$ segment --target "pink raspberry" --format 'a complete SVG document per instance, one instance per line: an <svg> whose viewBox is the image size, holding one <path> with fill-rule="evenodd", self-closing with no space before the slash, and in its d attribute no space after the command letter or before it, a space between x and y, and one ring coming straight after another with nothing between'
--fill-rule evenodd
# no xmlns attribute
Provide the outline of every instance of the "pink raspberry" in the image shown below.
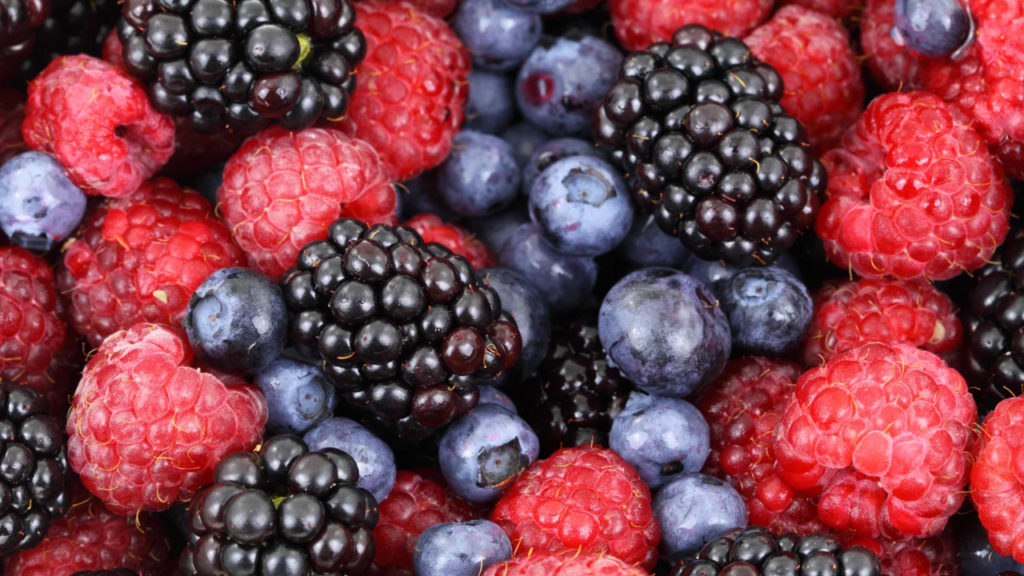
<svg viewBox="0 0 1024 576"><path fill-rule="evenodd" d="M677 29L688 24L700 24L728 36L743 37L767 20L772 11L774 0L609 0L609 8L616 36L625 48L631 51L644 50L652 43L669 41Z"/></svg>
<svg viewBox="0 0 1024 576"><path fill-rule="evenodd" d="M858 14L863 7L862 0L780 0L780 4L784 6L793 5L802 6L831 17L846 20Z"/></svg>
<svg viewBox="0 0 1024 576"><path fill-rule="evenodd" d="M971 474L971 496L981 522L988 532L989 540L996 552L1003 555L1011 555L1019 562L1024 562L1024 520L1021 516L1021 511L1024 506L1024 398L1010 398L1000 402L985 419L977 442L974 448L975 464Z"/></svg>
<svg viewBox="0 0 1024 576"><path fill-rule="evenodd" d="M634 565L622 561L613 556L582 554L569 550L557 554L543 553L518 556L511 560L492 564L481 576L645 576L649 573Z"/></svg>

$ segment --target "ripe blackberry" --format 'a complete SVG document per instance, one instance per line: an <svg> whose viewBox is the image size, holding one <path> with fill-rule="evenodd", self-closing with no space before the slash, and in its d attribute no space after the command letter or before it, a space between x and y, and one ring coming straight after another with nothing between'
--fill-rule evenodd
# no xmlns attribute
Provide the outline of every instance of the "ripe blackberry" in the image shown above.
<svg viewBox="0 0 1024 576"><path fill-rule="evenodd" d="M50 15L34 32L34 45L30 54L18 63L13 75L25 82L32 80L55 58L61 55L87 54L93 56L99 56L103 42L110 30L114 28L120 16L120 5L118 0L46 0L53 5Z"/></svg>
<svg viewBox="0 0 1024 576"><path fill-rule="evenodd" d="M0 558L18 551L34 548L43 540L52 520L63 516L69 509L73 496L66 454L66 441L60 424L48 414L48 403L44 396L33 388L0 381L0 439L4 447L0 461Z"/></svg>
<svg viewBox="0 0 1024 576"><path fill-rule="evenodd" d="M346 0L125 0L118 28L124 65L131 74L147 82L153 107L170 115L187 116L194 131L210 134L226 130L254 133L276 121L286 129L299 131L320 119L338 121L344 116L356 80L351 73L366 53L365 38L355 26L356 12Z"/></svg>
<svg viewBox="0 0 1024 576"><path fill-rule="evenodd" d="M405 226L391 227L380 224L370 227L356 219L339 219L328 228L327 239L307 244L299 254L297 266L284 273L281 282L292 315L291 338L300 352L322 361L323 368L350 406L362 415L396 431L401 438L418 439L474 408L479 398L478 378L493 378L516 363L522 350L522 338L511 315L503 312L497 292L478 280L470 262L439 244L426 244L414 230Z"/></svg>
<svg viewBox="0 0 1024 576"><path fill-rule="evenodd" d="M825 533L812 533L802 538L792 533L777 536L767 529L759 526L751 526L740 530L732 531L707 543L694 559L684 559L673 567L669 576L877 576L881 575L881 564L877 554L862 546L852 546L843 548L836 537Z"/></svg>
<svg viewBox="0 0 1024 576"><path fill-rule="evenodd" d="M311 452L303 441L296 436L282 435L269 439L257 453L237 452L225 458L216 467L213 484L203 489L190 504L187 519L189 545L180 558L180 573L201 576L239 575L262 576L322 574L357 576L368 568L374 556L375 546L372 531L378 520L378 503L369 492L356 486L360 475L355 460L343 451L331 448Z"/></svg>
<svg viewBox="0 0 1024 576"><path fill-rule="evenodd" d="M624 59L618 82L611 88L593 118L594 137L632 178L634 198L646 212L651 212L662 231L680 238L683 245L705 260L721 260L734 265L769 264L796 240L799 233L814 222L819 206L818 193L826 189L827 173L813 156L803 127L778 104L784 92L782 76L772 67L757 60L745 44L696 24L677 29L670 43L652 44L647 51L634 52Z"/></svg>
<svg viewBox="0 0 1024 576"><path fill-rule="evenodd" d="M519 411L537 434L540 441L542 457L550 454L562 447L573 447L592 443L607 447L612 421L623 410L634 386L617 368L610 366L598 336L597 313L588 313L571 323L568 328L555 327L548 352L538 371L515 392L515 398Z"/></svg>

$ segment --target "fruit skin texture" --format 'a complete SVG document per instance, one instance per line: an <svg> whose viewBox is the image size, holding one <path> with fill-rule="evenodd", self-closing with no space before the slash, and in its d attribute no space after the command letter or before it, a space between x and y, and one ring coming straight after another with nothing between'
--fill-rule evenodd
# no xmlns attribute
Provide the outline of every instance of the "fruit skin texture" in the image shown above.
<svg viewBox="0 0 1024 576"><path fill-rule="evenodd" d="M818 214L816 229L832 262L865 277L923 278L930 281L947 279L985 265L1006 235L1013 194L1004 177L1002 166L985 151L983 139L960 109L927 92L888 93L874 100L856 125L847 132L841 145L821 157L829 175L828 198ZM911 187L906 182L921 183Z"/></svg>
<svg viewBox="0 0 1024 576"><path fill-rule="evenodd" d="M949 351L960 342L963 330L950 298L927 282L877 279L861 279L856 281L830 281L825 283L815 297L815 315L805 336L802 359L805 366L815 366L827 361L837 354L872 341L891 342L906 342L937 354Z"/></svg>
<svg viewBox="0 0 1024 576"><path fill-rule="evenodd" d="M181 188L168 178L157 178L145 183L130 197L109 200L91 215L75 242L67 244L62 267L58 271L58 287L71 301L68 317L71 327L87 338L91 347L99 346L103 339L116 331L127 329L139 322L153 322L179 325L186 312L189 299L196 288L216 269L244 264L244 254L231 240L228 230L216 217L210 204L195 191Z"/></svg>
<svg viewBox="0 0 1024 576"><path fill-rule="evenodd" d="M665 527L664 537L660 543L661 554L672 562L696 555L709 542L729 532L748 525L748 514L742 498L732 486L716 478L698 473L679 476L656 493L653 503L653 510L659 524Z"/></svg>
<svg viewBox="0 0 1024 576"><path fill-rule="evenodd" d="M153 109L143 88L137 84L121 69L88 55L56 58L29 86L22 136L31 149L54 154L68 172L69 179L86 194L119 197L131 195L173 155L175 127L171 119Z"/></svg>
<svg viewBox="0 0 1024 576"><path fill-rule="evenodd" d="M824 365L807 371L797 383L795 393L774 432L775 470L781 480L797 492L820 497L818 508L820 520L835 530L848 531L860 537L901 539L937 535L963 502L972 462L969 452L976 438L972 429L977 417L976 405L962 376L933 354L906 343L871 343L838 355Z"/></svg>
<svg viewBox="0 0 1024 576"><path fill-rule="evenodd" d="M355 3L358 26L368 42L366 57L355 71L359 80L345 118L340 124L347 134L367 142L381 154L381 158L398 180L411 179L424 170L438 165L451 150L451 139L461 128L465 117L464 106L468 96L468 76L471 66L469 53L445 22L422 11L416 5L403 1L373 0Z"/></svg>
<svg viewBox="0 0 1024 576"><path fill-rule="evenodd" d="M1021 504L1024 500L1024 486L1017 471L1020 455L1024 453L1020 432L1024 419L1024 398L1010 398L1000 402L986 418L974 448L975 462L971 475L971 498L978 512L982 524L988 532L990 543L998 554L1012 556L1019 562L1024 562L1024 524L1020 517Z"/></svg>
<svg viewBox="0 0 1024 576"><path fill-rule="evenodd" d="M857 14L863 7L862 3L857 0L781 0L778 4L785 6L791 5L802 6L822 14L839 19L846 19Z"/></svg>
<svg viewBox="0 0 1024 576"><path fill-rule="evenodd" d="M864 88L860 64L850 44L849 32L835 19L803 6L785 6L777 11L770 20L753 31L744 41L758 58L776 68L783 77L785 93L780 102L787 112L803 124L816 156L838 145L845 131L855 123L863 110Z"/></svg>
<svg viewBox="0 0 1024 576"><path fill-rule="evenodd" d="M15 90L6 86L0 86L0 166L8 160L28 149L21 134L21 128L24 118L25 97Z"/></svg>
<svg viewBox="0 0 1024 576"><path fill-rule="evenodd" d="M854 539L843 544L848 547L855 545L863 546L878 555L881 562L882 574L893 576L960 576L961 572L969 576L973 574L984 574L998 570L995 558L985 559L985 567L982 572L971 572L969 568L961 566L960 548L951 528L947 527L940 534L926 538L916 538L908 540L896 541L885 539L874 540L866 539Z"/></svg>
<svg viewBox="0 0 1024 576"><path fill-rule="evenodd" d="M689 24L700 24L729 36L741 38L768 19L773 7L773 0L743 0L734 2L723 0L610 0L609 8L616 35L624 47L629 51L644 50L651 43L669 41L677 28Z"/></svg>
<svg viewBox="0 0 1024 576"><path fill-rule="evenodd" d="M69 461L89 491L101 498L110 510L121 515L136 515L140 510L159 511L167 509L177 501L188 501L200 487L210 482L215 464L224 456L233 452L252 450L260 441L267 418L267 404L259 390L252 385L225 386L215 375L192 368L193 355L183 334L163 325L141 323L107 338L86 366L68 417Z"/></svg>
<svg viewBox="0 0 1024 576"><path fill-rule="evenodd" d="M328 225L340 217L351 217L372 223L394 224L396 203L392 180L376 151L366 142L348 137L336 129L310 128L296 134L279 127L272 127L249 139L228 161L224 170L224 180L218 192L220 211L236 242L247 254L249 265L276 279L293 264L301 248L309 242L326 238Z"/></svg>
<svg viewBox="0 0 1024 576"><path fill-rule="evenodd" d="M542 553L530 555L521 555L510 560L492 565L481 576L646 576L649 572L611 556L582 554L576 555L575 551L565 551L554 554Z"/></svg>
<svg viewBox="0 0 1024 576"><path fill-rule="evenodd" d="M416 573L421 576L444 576L480 574L485 568L495 563L506 561L512 556L511 543L503 530L493 523L486 520L474 520L466 523L447 523L434 525L423 532L416 544Z"/></svg>
<svg viewBox="0 0 1024 576"><path fill-rule="evenodd" d="M443 245L456 254L466 257L476 271L495 266L495 257L489 247L479 240L469 231L458 224L446 223L437 215L429 213L420 213L408 220L403 224L413 229L428 243L434 242Z"/></svg>
<svg viewBox="0 0 1024 576"><path fill-rule="evenodd" d="M498 502L490 518L505 530L513 544L514 555L524 557L544 552L563 552L616 557L631 565L638 565L649 570L656 563L661 532L652 512L650 491L637 472L614 452L597 446L586 445L558 451L549 458L535 463L524 471Z"/></svg>

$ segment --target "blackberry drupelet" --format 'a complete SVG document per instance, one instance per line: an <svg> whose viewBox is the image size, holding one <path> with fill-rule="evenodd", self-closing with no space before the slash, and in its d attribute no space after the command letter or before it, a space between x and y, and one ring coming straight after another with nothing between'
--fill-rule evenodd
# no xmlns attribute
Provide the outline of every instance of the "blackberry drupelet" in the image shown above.
<svg viewBox="0 0 1024 576"><path fill-rule="evenodd" d="M168 114L188 117L191 127L200 133L217 133L227 129L244 133L255 133L275 121L285 128L297 131L310 126L319 119L338 120L343 117L355 85L354 69L366 53L366 41L355 25L356 13L347 0L125 0L117 33L123 45L123 61L128 72L146 82L154 108Z"/></svg>
<svg viewBox="0 0 1024 576"><path fill-rule="evenodd" d="M881 562L873 552L861 546L851 546L844 549L836 537L822 533L812 533L802 538L792 533L777 536L767 529L759 526L751 526L743 529L732 531L707 543L694 559L683 559L670 570L670 576L881 576Z"/></svg>
<svg viewBox="0 0 1024 576"><path fill-rule="evenodd" d="M783 79L774 68L757 60L745 44L695 24L677 29L670 43L658 43L624 58L617 83L611 88L592 119L596 143L609 152L631 178L634 197L645 212L653 213L661 230L680 239L683 245L705 260L720 260L734 265L769 264L794 242L802 230L813 224L819 207L818 193L826 190L827 176L823 166L813 157L802 125L782 109Z"/></svg>
<svg viewBox="0 0 1024 576"><path fill-rule="evenodd" d="M375 547L372 531L378 520L378 503L368 491L357 487L359 474L355 460L345 452L330 448L311 452L300 438L288 434L270 438L256 453L236 452L223 459L214 470L214 482L199 492L190 504L187 519L189 546L181 556L178 573L199 576L239 576L333 574L357 576L367 570L373 560Z"/></svg>
<svg viewBox="0 0 1024 576"><path fill-rule="evenodd" d="M6 82L16 76L19 64L30 56L35 46L35 31L50 15L52 8L51 0L3 0L0 4L0 82Z"/></svg>
<svg viewBox="0 0 1024 576"><path fill-rule="evenodd" d="M139 576L138 572L127 568L117 568L110 570L97 570L95 571L85 570L73 573L71 576Z"/></svg>
<svg viewBox="0 0 1024 576"><path fill-rule="evenodd" d="M34 47L29 55L17 65L15 75L22 81L27 82L33 79L55 58L62 55L88 54L94 56L99 56L103 42L110 30L114 28L120 16L120 3L116 0L47 0L52 2L52 9L50 15L35 31Z"/></svg>
<svg viewBox="0 0 1024 576"><path fill-rule="evenodd" d="M521 354L522 338L512 317L503 311L498 294L477 276L469 261L436 243L425 244L416 231L403 226L367 225L357 220L339 219L329 227L327 240L311 242L300 252L297 265L282 276L281 283L292 316L290 333L294 346L304 354L321 361L324 371L357 415L391 429L404 439L420 439L476 406L479 396L477 379L495 377L515 364Z"/></svg>
<svg viewBox="0 0 1024 576"><path fill-rule="evenodd" d="M624 408L635 386L614 367L610 366L598 336L597 313L588 313L575 320L567 328L555 327L547 355L536 373L513 393L520 413L537 434L541 444L541 457L546 456L563 447L572 447L592 443L607 447L609 433L613 420Z"/></svg>
<svg viewBox="0 0 1024 576"><path fill-rule="evenodd" d="M66 440L61 424L48 414L47 398L33 388L2 381L0 385L0 438L3 448L0 457L0 557L37 546L45 536L51 521L64 515L72 504L72 489L66 453Z"/></svg>

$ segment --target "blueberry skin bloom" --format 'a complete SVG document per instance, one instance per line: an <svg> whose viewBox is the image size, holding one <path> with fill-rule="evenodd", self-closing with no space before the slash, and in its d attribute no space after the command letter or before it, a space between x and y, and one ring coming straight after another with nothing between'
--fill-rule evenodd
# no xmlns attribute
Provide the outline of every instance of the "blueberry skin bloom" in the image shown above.
<svg viewBox="0 0 1024 576"><path fill-rule="evenodd" d="M700 472L710 452L709 427L698 409L684 400L633 393L622 412L613 420L609 438L609 447L635 468L652 491L671 481L679 474Z"/></svg>
<svg viewBox="0 0 1024 576"><path fill-rule="evenodd" d="M597 281L597 265L592 258L566 255L559 252L545 238L542 232L533 223L520 226L506 244L499 257L500 264L519 273L530 282L546 302L552 312L558 312L576 309L586 305L592 294Z"/></svg>
<svg viewBox="0 0 1024 576"><path fill-rule="evenodd" d="M717 261L707 261L692 255L681 268L686 274L699 281L709 288L716 297L720 298L729 282L735 275L746 267L738 266ZM798 279L802 278L800 270L792 256L784 251L770 267L778 267L785 270Z"/></svg>
<svg viewBox="0 0 1024 576"><path fill-rule="evenodd" d="M615 254L624 260L634 269L650 267L665 267L679 269L683 267L692 255L676 237L664 234L654 220L654 216L644 214L637 210L632 225L628 234L616 249Z"/></svg>
<svg viewBox="0 0 1024 576"><path fill-rule="evenodd" d="M14 157L0 167L0 228L14 243L41 253L76 230L85 212L86 198L80 189L70 182L61 164L51 156L30 150Z"/></svg>
<svg viewBox="0 0 1024 576"><path fill-rule="evenodd" d="M923 56L931 58L942 58L952 54L964 45L971 27L970 17L958 0L895 0L893 36L902 41L911 50Z"/></svg>
<svg viewBox="0 0 1024 576"><path fill-rule="evenodd" d="M753 354L776 355L793 349L801 342L813 316L813 302L803 284L787 271L775 266L744 269L734 275L723 290L720 299L722 308L729 320L734 345Z"/></svg>
<svg viewBox="0 0 1024 576"><path fill-rule="evenodd" d="M529 281L516 271L501 267L485 268L477 272L477 278L485 278L485 283L499 295L503 310L514 317L522 339L522 350L519 362L510 370L502 373L491 383L495 386L502 386L509 382L519 382L529 377L538 369L548 350L552 327L551 313L547 304Z"/></svg>
<svg viewBox="0 0 1024 576"><path fill-rule="evenodd" d="M512 148L518 165L522 167L526 164L536 149L548 141L549 136L542 131L537 127L527 122L521 122L513 125L501 133L501 138L505 140Z"/></svg>
<svg viewBox="0 0 1024 576"><path fill-rule="evenodd" d="M553 139L538 147L530 157L522 173L522 188L524 195L528 197L534 183L543 171L555 163L563 159L575 156L591 156L607 161L609 157L600 149L595 147L593 143L579 138L567 137Z"/></svg>
<svg viewBox="0 0 1024 576"><path fill-rule="evenodd" d="M444 433L439 446L439 462L442 473L455 493L472 503L488 503L498 500L505 489L512 484L517 476L537 459L539 452L539 441L533 430L516 414L495 404L485 404L476 408L464 416L455 420Z"/></svg>
<svg viewBox="0 0 1024 576"><path fill-rule="evenodd" d="M451 210L462 216L475 217L494 215L509 207L515 201L522 177L511 146L499 137L472 131L464 131L453 138L452 152L439 169L438 191L441 198Z"/></svg>
<svg viewBox="0 0 1024 576"><path fill-rule="evenodd" d="M321 422L332 416L337 403L336 388L325 380L323 372L319 366L311 365L284 357L280 357L269 366L254 377L254 383L262 392L267 401L268 411L267 432L274 434L284 434L301 435Z"/></svg>
<svg viewBox="0 0 1024 576"><path fill-rule="evenodd" d="M672 563L697 553L710 541L721 536L730 530L747 526L748 512L742 498L732 486L716 478L702 474L690 474L681 476L657 492L652 503L653 512L662 530L661 551Z"/></svg>
<svg viewBox="0 0 1024 576"><path fill-rule="evenodd" d="M666 268L648 268L628 274L609 291L600 307L599 318L600 340L617 368L639 387L650 394L671 397L685 397L704 389L722 372L731 352L731 340L728 322L713 295L705 286L681 272Z"/></svg>
<svg viewBox="0 0 1024 576"><path fill-rule="evenodd" d="M231 267L214 271L192 295L183 324L191 346L201 361L211 367L231 374L242 375L260 372L278 357L286 344L288 315L281 289L265 275L246 268Z"/></svg>
<svg viewBox="0 0 1024 576"><path fill-rule="evenodd" d="M530 12L541 14L553 14L571 6L576 0L505 0L508 4Z"/></svg>
<svg viewBox="0 0 1024 576"><path fill-rule="evenodd" d="M611 251L623 241L629 232L634 214L634 208L625 182L616 170L604 160L587 156L574 156L556 162L543 171L532 187L530 194L530 211L532 220L538 225L555 248L562 253L574 256L597 256Z"/></svg>
<svg viewBox="0 0 1024 576"><path fill-rule="evenodd" d="M397 471L393 453L388 445L361 425L347 418L335 417L326 420L305 434L303 438L311 452L327 448L334 448L344 451L356 461L359 472L358 486L370 492L380 503L386 498L394 486Z"/></svg>
<svg viewBox="0 0 1024 576"><path fill-rule="evenodd" d="M469 75L468 80L470 87L468 100L466 106L466 116L465 129L490 134L498 134L510 124L515 114L515 104L512 96L513 90L513 80L508 76L501 73L496 73L480 70L472 70Z"/></svg>
<svg viewBox="0 0 1024 576"><path fill-rule="evenodd" d="M478 576L492 564L508 560L512 554L511 542L501 527L487 520L477 520L463 523L440 523L429 527L421 533L414 548L414 568L417 576Z"/></svg>
<svg viewBox="0 0 1024 576"><path fill-rule="evenodd" d="M530 223L528 207L525 202L516 202L509 208L493 216L482 218L475 218L464 223L470 230L496 254L500 253L516 229L523 224Z"/></svg>
<svg viewBox="0 0 1024 576"><path fill-rule="evenodd" d="M514 403L508 395L492 386L478 386L480 396L478 402L478 406L485 404L493 404L504 408L518 415L518 412Z"/></svg>
<svg viewBox="0 0 1024 576"><path fill-rule="evenodd" d="M452 26L455 33L471 52L474 69L479 69L503 72L513 70L525 60L540 40L542 32L542 20L540 16L523 10L507 3L503 0L463 0L457 10Z"/></svg>

